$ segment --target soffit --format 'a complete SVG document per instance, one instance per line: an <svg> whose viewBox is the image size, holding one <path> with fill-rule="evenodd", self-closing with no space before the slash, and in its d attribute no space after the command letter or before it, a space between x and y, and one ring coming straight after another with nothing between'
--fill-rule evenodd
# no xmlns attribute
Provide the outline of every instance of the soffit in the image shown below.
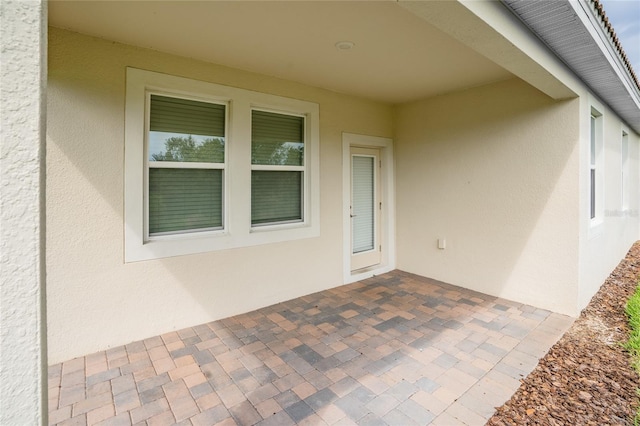
<svg viewBox="0 0 640 426"><path fill-rule="evenodd" d="M55 0L49 2L49 25L105 39L179 55L389 103L400 103L511 78L511 73L393 2L315 2L119 1L71 1ZM344 40L354 41L355 47L348 51L337 50L335 43Z"/></svg>
<svg viewBox="0 0 640 426"><path fill-rule="evenodd" d="M535 2L522 0L502 0L544 43L584 81L587 86L605 102L636 131L640 133L640 89L634 76L630 71L613 39L606 29L601 18L588 1L572 2L568 0Z"/></svg>

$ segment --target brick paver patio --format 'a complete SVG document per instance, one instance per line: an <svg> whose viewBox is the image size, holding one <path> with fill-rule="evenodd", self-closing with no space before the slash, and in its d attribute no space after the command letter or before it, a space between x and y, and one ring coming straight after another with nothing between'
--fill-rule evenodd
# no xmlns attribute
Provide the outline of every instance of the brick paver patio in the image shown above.
<svg viewBox="0 0 640 426"><path fill-rule="evenodd" d="M54 365L49 368L49 424L72 425L98 424L103 425L215 425L293 425L437 425L482 425L519 386L519 379L527 375L572 323L572 318L473 292L396 270L374 278L299 298L238 316L173 332Z"/></svg>

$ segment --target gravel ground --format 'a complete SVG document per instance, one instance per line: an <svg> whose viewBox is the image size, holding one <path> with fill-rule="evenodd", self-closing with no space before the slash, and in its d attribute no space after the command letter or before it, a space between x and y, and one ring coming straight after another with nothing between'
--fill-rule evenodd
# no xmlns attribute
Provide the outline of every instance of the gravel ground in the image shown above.
<svg viewBox="0 0 640 426"><path fill-rule="evenodd" d="M511 399L503 405L486 424L491 425L632 425L639 401L636 391L640 386L640 378L631 365L630 354L621 346L628 338L629 331L625 309L626 302L635 290L640 276L640 240L631 249L625 258L612 273L570 329L550 350L530 375L523 379L520 387Z"/></svg>

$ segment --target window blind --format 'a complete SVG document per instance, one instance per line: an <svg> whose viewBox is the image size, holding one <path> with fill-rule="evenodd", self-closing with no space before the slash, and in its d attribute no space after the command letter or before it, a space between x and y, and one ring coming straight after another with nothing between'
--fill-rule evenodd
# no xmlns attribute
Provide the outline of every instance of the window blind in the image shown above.
<svg viewBox="0 0 640 426"><path fill-rule="evenodd" d="M291 171L257 171L252 171L251 219L252 225L269 223L298 221L302 221L302 192L303 172Z"/></svg>
<svg viewBox="0 0 640 426"><path fill-rule="evenodd" d="M252 114L252 164L269 165L281 165L302 166L304 162L304 118L300 117L254 110Z"/></svg>
<svg viewBox="0 0 640 426"><path fill-rule="evenodd" d="M352 240L352 249L354 254L374 249L374 205L375 201L374 196L374 158L363 156L352 156L352 210L353 220L352 227L353 231Z"/></svg>
<svg viewBox="0 0 640 426"><path fill-rule="evenodd" d="M303 221L304 153L304 117L254 110L252 114L252 164L254 168L252 172L251 203L251 221L253 225L298 221ZM255 166L277 166L270 170L261 170Z"/></svg>
<svg viewBox="0 0 640 426"><path fill-rule="evenodd" d="M222 221L223 179L222 170L216 169L189 169L151 168L149 172L149 233L154 234L170 232L216 228L222 227Z"/></svg>
<svg viewBox="0 0 640 426"><path fill-rule="evenodd" d="M148 229L150 235L209 229L219 229L223 227L224 170L220 163L224 163L225 105L157 95L150 95L149 131L148 217ZM166 161L177 163L185 163L185 168L175 167L167 168L159 166ZM196 168L186 167L189 162L211 163ZM151 147L153 140L157 146Z"/></svg>
<svg viewBox="0 0 640 426"><path fill-rule="evenodd" d="M224 137L225 133L225 105L204 102L156 95L151 95L150 116L149 130L154 131L172 133L180 133L188 135L200 135L214 137Z"/></svg>

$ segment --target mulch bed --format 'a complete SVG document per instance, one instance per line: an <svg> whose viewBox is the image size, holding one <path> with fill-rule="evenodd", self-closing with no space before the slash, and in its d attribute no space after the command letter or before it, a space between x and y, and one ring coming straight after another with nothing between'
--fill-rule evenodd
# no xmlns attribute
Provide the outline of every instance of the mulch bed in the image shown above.
<svg viewBox="0 0 640 426"><path fill-rule="evenodd" d="M626 302L635 291L640 275L640 242L637 242L609 277L566 334L554 345L529 376L522 380L521 386L511 399L498 409L486 425L619 425L632 424L639 402L636 391L640 386L640 378L631 365L631 356L621 345L628 340L629 330L625 309Z"/></svg>

